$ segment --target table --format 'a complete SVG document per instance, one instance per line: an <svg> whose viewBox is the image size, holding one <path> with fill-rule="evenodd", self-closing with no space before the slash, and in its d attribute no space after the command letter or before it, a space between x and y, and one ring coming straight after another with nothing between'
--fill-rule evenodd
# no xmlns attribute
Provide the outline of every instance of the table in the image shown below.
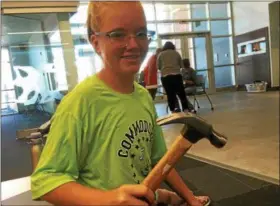
<svg viewBox="0 0 280 206"><path fill-rule="evenodd" d="M26 177L25 177L17 179L1 182L1 205L51 205L51 204L44 201L34 201L32 200L31 191L30 192L31 187L30 176Z"/></svg>

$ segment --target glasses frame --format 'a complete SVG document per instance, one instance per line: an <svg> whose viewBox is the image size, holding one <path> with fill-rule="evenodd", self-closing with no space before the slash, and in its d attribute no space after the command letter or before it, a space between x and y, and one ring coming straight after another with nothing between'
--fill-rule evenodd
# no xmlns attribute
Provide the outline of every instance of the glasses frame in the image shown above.
<svg viewBox="0 0 280 206"><path fill-rule="evenodd" d="M134 34L127 34L126 32L122 32L126 34L123 41L123 44L119 45L121 46L127 46L127 44L129 40L129 38L136 38L134 39L138 42L144 40L146 40L149 45L152 40L153 36L156 33L152 31L146 31L147 37L145 38L136 36L143 31L141 31ZM110 35L113 33L118 31L111 31L107 32L93 32L92 36L93 35L100 36L104 36L110 39L112 43L118 43L116 42L120 40L113 39L115 38Z"/></svg>

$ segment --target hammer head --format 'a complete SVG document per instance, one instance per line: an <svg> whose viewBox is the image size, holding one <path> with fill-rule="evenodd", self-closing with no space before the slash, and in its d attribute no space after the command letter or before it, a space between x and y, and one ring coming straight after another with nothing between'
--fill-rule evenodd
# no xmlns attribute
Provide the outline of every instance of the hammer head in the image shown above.
<svg viewBox="0 0 280 206"><path fill-rule="evenodd" d="M196 115L190 113L186 113L180 112L182 113L174 113L172 114L158 119L157 122L160 126L171 124L183 124L184 126L182 130L181 131L181 135L185 137L186 139L192 143L194 143L198 142L201 138L206 138L210 141L212 145L218 148L224 147L227 142L227 138L223 135L217 132L213 129L212 125L208 124L205 120L201 118Z"/></svg>
<svg viewBox="0 0 280 206"><path fill-rule="evenodd" d="M178 113L173 113L171 114L157 119L157 124L161 126L171 124L185 124L187 123L187 119L194 116L192 113L184 114L186 113L180 112Z"/></svg>

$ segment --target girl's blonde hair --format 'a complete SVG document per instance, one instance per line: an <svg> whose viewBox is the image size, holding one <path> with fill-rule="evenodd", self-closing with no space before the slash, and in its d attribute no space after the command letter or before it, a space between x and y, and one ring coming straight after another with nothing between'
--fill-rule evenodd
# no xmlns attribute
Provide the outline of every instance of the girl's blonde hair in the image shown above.
<svg viewBox="0 0 280 206"><path fill-rule="evenodd" d="M104 14L105 9L109 8L113 9L111 8L117 7L114 9L118 9L117 6L119 6L122 4L134 3L135 4L143 9L142 4L138 1L128 1L130 2L122 1L90 1L88 5L87 18L87 25L88 39L90 40L91 35L96 31L99 31L101 23L102 17Z"/></svg>

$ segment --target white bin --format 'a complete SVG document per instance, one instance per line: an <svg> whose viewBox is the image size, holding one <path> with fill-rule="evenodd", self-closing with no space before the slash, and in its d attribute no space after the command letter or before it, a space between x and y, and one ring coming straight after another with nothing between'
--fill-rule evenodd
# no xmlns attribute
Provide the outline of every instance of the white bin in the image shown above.
<svg viewBox="0 0 280 206"><path fill-rule="evenodd" d="M261 83L246 84L245 84L247 92L253 93L266 92L267 90L267 82L259 82Z"/></svg>

